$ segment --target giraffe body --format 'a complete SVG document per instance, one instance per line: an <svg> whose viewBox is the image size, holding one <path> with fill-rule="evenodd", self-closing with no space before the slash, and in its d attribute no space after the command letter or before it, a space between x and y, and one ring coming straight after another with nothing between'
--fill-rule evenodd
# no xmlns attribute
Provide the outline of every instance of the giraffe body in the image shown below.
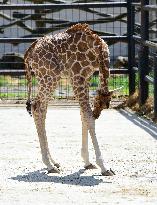
<svg viewBox="0 0 157 205"><path fill-rule="evenodd" d="M49 152L45 127L45 122L48 103L51 97L51 93L55 90L58 82L63 74L69 78L73 88L74 94L78 100L80 105L82 125L82 147L81 152L86 168L92 167L89 160L88 147L88 131L90 133L94 147L96 156L96 164L101 167L101 172L105 175L113 175L113 171L108 171L105 167L98 144L95 132L95 119L99 117L102 109L107 108L111 99L111 94L108 89L107 79L109 76L109 52L107 44L97 35L90 30L87 24L76 24L68 29L64 32L55 35L46 36L41 38L32 44L25 53L25 57L26 77L27 77L29 90L28 94L27 109L31 112L32 111L38 134L41 150L43 162L45 163L49 171L58 172L59 165L53 160ZM89 102L89 80L96 69L99 69L100 83L100 88L94 102L94 110L92 111ZM38 93L34 100L31 103L31 83L32 71L38 81Z"/></svg>

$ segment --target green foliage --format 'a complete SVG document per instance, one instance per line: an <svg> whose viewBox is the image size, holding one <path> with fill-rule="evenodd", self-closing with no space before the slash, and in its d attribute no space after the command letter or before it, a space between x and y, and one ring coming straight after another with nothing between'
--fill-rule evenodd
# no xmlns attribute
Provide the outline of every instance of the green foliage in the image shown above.
<svg viewBox="0 0 157 205"><path fill-rule="evenodd" d="M25 76L22 76L19 78L8 76L0 76L0 98L9 99L25 99L27 96L27 81L25 78ZM124 87L119 91L118 95L127 95L128 93L128 76L126 75L111 75L109 79L109 89L112 90L119 87ZM68 97L73 95L72 91L72 87L68 80L66 78L62 78L57 89L57 90L54 95L55 98L62 97L68 98ZM99 84L99 76L95 76L95 75L91 78L90 83L90 91L94 91L98 88ZM36 93L35 91L37 87L37 81L34 76L32 79L32 87L33 95L34 97Z"/></svg>
<svg viewBox="0 0 157 205"><path fill-rule="evenodd" d="M0 76L0 87L5 86L9 85L8 84L7 78L6 80L4 77L5 76Z"/></svg>

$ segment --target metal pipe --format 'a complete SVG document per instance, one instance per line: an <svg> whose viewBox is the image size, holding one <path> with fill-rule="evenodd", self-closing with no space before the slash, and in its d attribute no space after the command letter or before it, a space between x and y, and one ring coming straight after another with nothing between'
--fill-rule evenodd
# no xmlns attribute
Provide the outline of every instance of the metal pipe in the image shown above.
<svg viewBox="0 0 157 205"><path fill-rule="evenodd" d="M139 3L132 3L132 6L135 7L141 7L141 4Z"/></svg>
<svg viewBox="0 0 157 205"><path fill-rule="evenodd" d="M157 49L157 43L147 40L143 41L141 37L136 35L133 35L133 39L144 46L147 46L153 49Z"/></svg>
<svg viewBox="0 0 157 205"><path fill-rule="evenodd" d="M141 43L141 37L137 35L133 35L132 37L136 42Z"/></svg>
<svg viewBox="0 0 157 205"><path fill-rule="evenodd" d="M145 81L146 81L153 84L154 82L154 78L153 78L148 75L145 76Z"/></svg>
<svg viewBox="0 0 157 205"><path fill-rule="evenodd" d="M32 9L55 9L59 8L62 9L79 8L105 8L122 7L126 7L127 5L127 3L125 2L106 2L102 3L75 3L67 4L69 3L61 4L1 4L0 6L0 10L8 10L13 9L11 10L19 9L17 10Z"/></svg>
<svg viewBox="0 0 157 205"><path fill-rule="evenodd" d="M37 38L0 38L0 43L27 43L35 41Z"/></svg>
<svg viewBox="0 0 157 205"><path fill-rule="evenodd" d="M9 75L7 74L13 75L11 74L16 75L14 74L21 75L25 75L25 70L19 69L2 69L4 70L0 69L0 75ZM115 69L110 69L110 74L128 74L128 69L126 69L122 67L123 68ZM93 75L98 75L99 71L95 71Z"/></svg>
<svg viewBox="0 0 157 205"><path fill-rule="evenodd" d="M0 38L0 43L23 43L32 42L36 40L37 39L39 38ZM99 36L106 41L112 40L116 40L127 41L127 36Z"/></svg>
<svg viewBox="0 0 157 205"><path fill-rule="evenodd" d="M142 8L146 11L157 11L157 5L147 5Z"/></svg>

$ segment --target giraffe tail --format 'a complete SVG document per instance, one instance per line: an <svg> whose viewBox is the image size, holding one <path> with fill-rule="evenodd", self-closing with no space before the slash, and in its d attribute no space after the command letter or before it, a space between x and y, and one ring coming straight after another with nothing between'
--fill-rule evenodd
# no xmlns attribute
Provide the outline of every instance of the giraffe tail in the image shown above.
<svg viewBox="0 0 157 205"><path fill-rule="evenodd" d="M28 98L26 104L26 108L28 112L30 115L31 116L32 116L31 107L31 99L32 83L32 71L29 61L30 63L30 61L32 57L33 50L35 46L38 41L39 40L37 40L33 42L30 46L25 53L24 58L25 67L26 75L27 82L28 88Z"/></svg>
<svg viewBox="0 0 157 205"><path fill-rule="evenodd" d="M28 98L26 104L26 108L27 112L31 115L29 116L32 116L31 107L31 97L32 83L32 79L31 68L28 63L25 63L26 76L28 88Z"/></svg>

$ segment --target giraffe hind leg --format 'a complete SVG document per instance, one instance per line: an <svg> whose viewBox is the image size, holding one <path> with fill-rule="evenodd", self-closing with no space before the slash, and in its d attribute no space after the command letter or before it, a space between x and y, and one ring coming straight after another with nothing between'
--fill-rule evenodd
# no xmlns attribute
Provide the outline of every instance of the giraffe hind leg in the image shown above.
<svg viewBox="0 0 157 205"><path fill-rule="evenodd" d="M42 102L37 98L40 96L37 96L32 105L33 116L37 131L40 145L41 150L42 158L43 163L45 164L48 170L48 173L58 173L60 172L55 165L54 167L54 161L50 160L53 158L51 158L48 146L48 143L46 134L45 123L47 108L47 102L43 101Z"/></svg>
<svg viewBox="0 0 157 205"><path fill-rule="evenodd" d="M43 163L45 164L48 170L48 173L59 173L60 171L60 166L59 164L55 162L51 156L48 145L47 137L46 133L45 124L47 109L48 103L51 97L51 93L53 92L57 85L58 80L59 82L59 77L55 77L57 78L55 80L54 77L50 76L46 76L44 80L39 82L38 93L36 97L33 101L34 102L28 102L28 109L30 105L31 103L31 105L33 116L37 131L40 145L41 150L42 158ZM46 90L45 88L46 86Z"/></svg>

